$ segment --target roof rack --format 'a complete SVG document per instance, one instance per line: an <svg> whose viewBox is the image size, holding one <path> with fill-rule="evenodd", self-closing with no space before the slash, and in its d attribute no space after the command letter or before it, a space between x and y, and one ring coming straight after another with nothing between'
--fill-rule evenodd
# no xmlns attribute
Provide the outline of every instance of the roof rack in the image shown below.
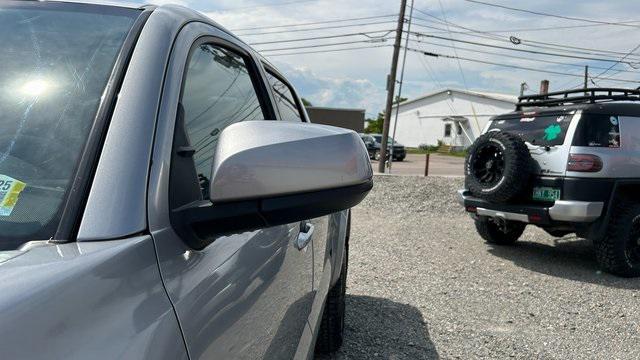
<svg viewBox="0 0 640 360"><path fill-rule="evenodd" d="M614 101L640 101L640 90L636 89L610 88L585 88L571 90L552 92L546 94L528 95L519 97L516 106L516 110L522 110L523 107L547 107L572 104L592 103ZM581 95L569 96L573 94L579 94Z"/></svg>

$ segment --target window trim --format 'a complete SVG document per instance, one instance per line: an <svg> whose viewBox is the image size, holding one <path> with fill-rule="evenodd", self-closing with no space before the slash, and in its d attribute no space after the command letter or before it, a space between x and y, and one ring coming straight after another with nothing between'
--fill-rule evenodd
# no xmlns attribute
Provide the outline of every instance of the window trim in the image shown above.
<svg viewBox="0 0 640 360"><path fill-rule="evenodd" d="M271 119L276 119L274 108L271 103L270 96L258 64L248 51L230 41L217 37L209 35L204 35L194 40L189 49L188 54L184 63L183 71L180 82L180 89L178 97L176 101L178 108L182 107L182 101L190 62L197 49L202 45L210 45L222 48L233 52L244 60L251 81L263 113L264 120ZM178 132L177 126L178 126L177 116L180 114L178 110L174 126L171 150L171 160L169 168L169 178L168 187L169 193L177 191L174 187L176 183L174 168L175 139ZM171 202L169 200L169 206L171 210ZM196 185L200 186L199 181Z"/></svg>
<svg viewBox="0 0 640 360"><path fill-rule="evenodd" d="M264 120L276 118L274 109L271 103L268 89L263 81L260 70L256 62L249 52L236 44L227 40L217 37L209 35L205 35L196 39L191 46L184 65L184 70L182 76L179 96L177 102L181 103L184 91L184 87L189 63L197 47L204 44L209 44L227 49L236 53L244 59L247 66L248 72L263 112Z"/></svg>
<svg viewBox="0 0 640 360"><path fill-rule="evenodd" d="M76 240L87 202L104 142L117 100L118 95L139 37L146 23L154 8L146 8L141 10L139 15L132 25L124 40L116 59L96 112L93 124L90 130L75 171L73 180L67 194L64 202L59 224L51 241L58 243L72 242ZM104 6L102 5L77 4L81 6Z"/></svg>
<svg viewBox="0 0 640 360"><path fill-rule="evenodd" d="M292 95L296 104L296 107L301 119L301 122L309 122L306 112L297 93L291 84L287 81L284 78L277 70L270 65L263 62L263 66L265 70L267 77L266 81L269 83L269 91L271 91L275 101L276 94L273 94L271 85L268 80L268 76L270 75L276 78L288 88ZM280 110L276 103L274 106L277 109L279 117L277 118L281 121L284 121L280 113Z"/></svg>

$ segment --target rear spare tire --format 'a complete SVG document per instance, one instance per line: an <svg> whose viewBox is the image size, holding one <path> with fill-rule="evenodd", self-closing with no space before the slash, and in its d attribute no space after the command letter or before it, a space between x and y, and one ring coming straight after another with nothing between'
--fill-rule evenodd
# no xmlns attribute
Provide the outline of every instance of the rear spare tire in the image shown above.
<svg viewBox="0 0 640 360"><path fill-rule="evenodd" d="M493 131L482 135L471 145L465 160L465 180L467 188L473 195L486 200L496 202L506 202L515 198L522 194L530 185L532 159L527 146L521 138L509 133Z"/></svg>

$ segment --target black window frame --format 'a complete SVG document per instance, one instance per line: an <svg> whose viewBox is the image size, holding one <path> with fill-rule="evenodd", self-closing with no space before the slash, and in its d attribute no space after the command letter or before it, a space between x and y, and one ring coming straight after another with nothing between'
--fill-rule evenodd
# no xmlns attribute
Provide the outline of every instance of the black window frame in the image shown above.
<svg viewBox="0 0 640 360"><path fill-rule="evenodd" d="M176 160L183 156L179 154L181 151L180 146L176 146L176 136L179 132L178 126L180 121L179 117L183 115L182 106L182 100L184 93L189 64L196 50L202 45L210 45L228 50L233 52L244 60L247 70L260 104L263 113L264 121L272 121L277 119L266 84L261 71L256 60L249 51L235 43L221 38L209 35L205 35L196 39L193 43L190 48L184 64L184 68L181 80L179 98L176 100L178 109L174 126L174 133L172 141L171 160L170 164L168 192L170 210L174 210L177 207L175 201L179 201L180 205L195 201L208 200L201 197L196 199L188 188L181 186L176 186L179 182L177 176L187 176L181 172L176 172L174 167ZM200 188L200 183L196 175L194 179L190 179L184 180L191 182L191 180ZM190 157L194 169L195 171L195 163L192 157ZM175 198L172 198L172 193Z"/></svg>
<svg viewBox="0 0 640 360"><path fill-rule="evenodd" d="M452 135L452 127L453 127L451 123L445 123L444 132L444 137L447 138L451 137Z"/></svg>
<svg viewBox="0 0 640 360"><path fill-rule="evenodd" d="M615 114L591 113L586 112L581 115L581 117L575 129L571 145L576 146L594 148L606 148L617 149L621 147L622 137L621 139L620 118L622 116ZM617 130L617 145L612 145L610 137L607 143L597 143L591 144L589 136L602 129L602 122L612 127L612 130ZM615 124L611 123L611 118L615 118L617 123ZM609 132L609 136L613 133ZM599 134L602 135L603 131Z"/></svg>
<svg viewBox="0 0 640 360"><path fill-rule="evenodd" d="M302 105L300 98L295 90L291 84L276 70L271 66L263 62L263 66L265 70L266 76L271 75L285 85L289 90L294 98L295 104L299 114L300 114L301 122L309 122L309 121ZM274 106L277 109L280 121L284 121L280 112L280 109L277 104L276 100ZM271 92L272 90L272 86L267 77L267 82L269 86ZM274 100L276 95L272 93Z"/></svg>

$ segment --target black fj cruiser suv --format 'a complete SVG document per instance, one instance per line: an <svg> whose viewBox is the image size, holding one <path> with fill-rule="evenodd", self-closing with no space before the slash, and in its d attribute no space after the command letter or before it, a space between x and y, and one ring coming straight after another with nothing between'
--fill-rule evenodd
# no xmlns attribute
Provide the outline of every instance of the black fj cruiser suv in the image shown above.
<svg viewBox="0 0 640 360"><path fill-rule="evenodd" d="M500 245L513 244L522 234L527 224L538 226L553 236L560 237L570 233L592 240L600 266L606 271L625 277L640 276L640 104L631 103L640 100L640 91L610 88L593 88L521 97L514 112L492 118L484 132L471 146L465 162L465 189L459 191L459 201L475 220L477 231L487 242Z"/></svg>

